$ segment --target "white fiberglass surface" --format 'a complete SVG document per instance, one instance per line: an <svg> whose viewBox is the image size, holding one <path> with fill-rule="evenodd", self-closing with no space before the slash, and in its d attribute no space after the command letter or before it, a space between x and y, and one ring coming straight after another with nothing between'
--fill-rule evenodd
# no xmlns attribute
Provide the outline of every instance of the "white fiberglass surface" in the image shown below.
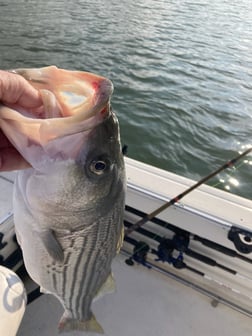
<svg viewBox="0 0 252 336"><path fill-rule="evenodd" d="M172 279L155 271L146 269L142 266L127 266L124 261L125 256L119 255L114 262L113 271L117 286L116 293L107 295L93 304L93 312L105 331L105 336L128 336L132 335L147 336L165 336L169 335L176 336L191 336L200 335L209 336L216 335L226 336L235 335L250 336L252 332L251 319L221 304L214 308L211 304L211 299ZM58 301L50 295L44 295L28 306L17 336L57 336L57 323L63 311ZM88 335L84 333L73 332L69 336Z"/></svg>

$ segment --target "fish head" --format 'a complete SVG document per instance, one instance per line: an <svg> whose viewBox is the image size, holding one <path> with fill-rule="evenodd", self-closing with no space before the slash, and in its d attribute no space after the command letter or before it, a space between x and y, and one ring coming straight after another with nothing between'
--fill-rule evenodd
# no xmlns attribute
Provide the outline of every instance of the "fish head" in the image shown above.
<svg viewBox="0 0 252 336"><path fill-rule="evenodd" d="M15 147L29 163L33 167L20 173L19 187L29 206L37 211L56 213L73 212L83 210L90 219L96 215L99 207L100 214L106 212L112 205L114 200L124 192L124 165L121 150L118 121L110 106L110 100L113 90L113 86L110 80L87 72L70 71L51 66L46 68L36 69L20 69L13 71L22 76L35 88L40 92L43 102L42 108L36 113L11 106L0 106L0 127ZM59 225L63 225L61 220Z"/></svg>
<svg viewBox="0 0 252 336"><path fill-rule="evenodd" d="M114 113L112 112L104 121L98 125L90 132L85 145L80 152L77 158L77 163L74 168L75 170L75 176L78 175L83 186L88 189L88 193L79 199L82 204L88 204L89 207L97 209L100 202L101 206L98 213L103 214L112 207L121 199L121 205L123 205L122 197L125 189L124 162L121 147L118 121ZM91 205L93 202L93 207Z"/></svg>

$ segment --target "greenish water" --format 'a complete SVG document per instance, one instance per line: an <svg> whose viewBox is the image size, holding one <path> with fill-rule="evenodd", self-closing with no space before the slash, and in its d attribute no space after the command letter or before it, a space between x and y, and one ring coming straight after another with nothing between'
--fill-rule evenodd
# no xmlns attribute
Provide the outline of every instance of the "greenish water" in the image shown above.
<svg viewBox="0 0 252 336"><path fill-rule="evenodd" d="M3 0L0 5L0 68L37 67L54 64L61 67L95 72L108 77L114 82L115 90L113 98L113 106L117 113L121 124L122 142L129 146L128 156L197 180L252 144L252 0L232 1L228 0L160 0L118 1L114 0L96 1L65 1ZM252 199L252 156L248 156L237 169L231 169L209 183Z"/></svg>

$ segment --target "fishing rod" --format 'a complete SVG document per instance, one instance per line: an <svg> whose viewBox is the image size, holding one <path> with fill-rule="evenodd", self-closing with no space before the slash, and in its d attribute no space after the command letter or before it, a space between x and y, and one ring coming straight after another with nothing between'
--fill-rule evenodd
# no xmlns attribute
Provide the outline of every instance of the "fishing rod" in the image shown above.
<svg viewBox="0 0 252 336"><path fill-rule="evenodd" d="M144 225L145 223L149 221L155 217L160 213L169 207L173 205L179 201L189 193L194 190L207 181L218 174L222 171L235 165L237 161L238 161L243 157L252 152L252 147L249 147L249 148L240 154L236 157L228 161L219 168L203 178L199 181L181 193L152 212L146 215L141 219L134 224L129 228L125 230L125 236L129 235L130 233Z"/></svg>

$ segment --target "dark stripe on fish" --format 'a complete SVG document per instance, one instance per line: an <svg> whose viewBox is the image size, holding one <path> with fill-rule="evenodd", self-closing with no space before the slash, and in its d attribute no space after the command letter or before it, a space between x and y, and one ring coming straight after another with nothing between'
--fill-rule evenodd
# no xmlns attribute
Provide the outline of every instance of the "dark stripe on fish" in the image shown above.
<svg viewBox="0 0 252 336"><path fill-rule="evenodd" d="M72 279L71 280L71 287L70 291L71 295L69 303L69 308L74 314L76 310L74 306L75 294L75 289L77 286L76 282L79 268L82 266L83 266L81 262L82 258L85 258L84 254L86 245L88 240L88 235L85 237L83 237L83 241L81 250L79 250L79 253L74 266L73 272L71 275ZM78 317L76 316L75 316L76 318Z"/></svg>
<svg viewBox="0 0 252 336"><path fill-rule="evenodd" d="M53 288L57 291L57 282L55 270L56 266L56 263L54 262L53 261L51 269L52 273Z"/></svg>
<svg viewBox="0 0 252 336"><path fill-rule="evenodd" d="M94 295L99 290L102 285L106 280L110 272L109 268L105 267L104 263L108 262L109 265L111 262L111 256L108 254L111 249L111 244L113 248L113 243L107 239L113 237L112 230L114 231L114 217L112 212L112 216L106 224L107 226L107 230L103 230L99 232L99 227L105 226L103 220L97 223L97 232L95 245L97 245L97 239L100 243L96 254L93 253L91 263L92 267L90 271L87 264L87 273L88 278L86 278L86 288L84 292L89 295L92 293ZM80 308L82 312L84 316L90 314L90 307L91 301L85 296L79 297L76 307L77 309ZM108 274L101 274L100 270L107 270ZM104 251L104 246L107 242L107 247ZM107 234L104 236L100 236L105 232ZM94 278L94 273L96 275ZM102 279L100 278L102 275ZM92 296L91 302L93 298ZM82 298L82 305L81 303Z"/></svg>
<svg viewBox="0 0 252 336"><path fill-rule="evenodd" d="M90 244L89 249L87 253L86 261L82 270L81 283L83 283L83 287L79 285L76 303L74 307L79 319L88 318L88 317L90 313L90 300L84 300L85 296L91 294L88 290L88 286L90 281L93 277L93 269L89 270L90 266L90 262L93 258L96 259L97 252L96 254L94 254L95 248L97 244L97 240L99 232L99 222L96 222L95 225L97 229L96 230L92 230L92 234L89 236L89 240L87 241L87 245ZM82 304L80 304L81 300L87 301L84 308L83 310ZM94 261L92 264L92 269L94 266ZM79 308L81 308L81 312L80 310Z"/></svg>
<svg viewBox="0 0 252 336"><path fill-rule="evenodd" d="M84 315L85 316L91 315L90 314L90 307L96 291L92 290L92 287L97 287L97 278L98 274L97 273L97 269L96 269L98 264L97 260L100 260L105 251L103 251L100 247L95 255L93 254L91 259L90 261L91 265L91 269L88 269L88 275L86 279L86 287L84 295L78 300L77 308L79 309L79 313ZM91 298L90 294L92 294Z"/></svg>
<svg viewBox="0 0 252 336"><path fill-rule="evenodd" d="M71 241L69 246L70 250L67 254L66 258L65 259L64 266L64 270L62 276L62 295L65 299L66 295L66 290L67 276L67 272L69 260L72 253L73 253L71 249L73 248L74 242L74 238L71 238Z"/></svg>

